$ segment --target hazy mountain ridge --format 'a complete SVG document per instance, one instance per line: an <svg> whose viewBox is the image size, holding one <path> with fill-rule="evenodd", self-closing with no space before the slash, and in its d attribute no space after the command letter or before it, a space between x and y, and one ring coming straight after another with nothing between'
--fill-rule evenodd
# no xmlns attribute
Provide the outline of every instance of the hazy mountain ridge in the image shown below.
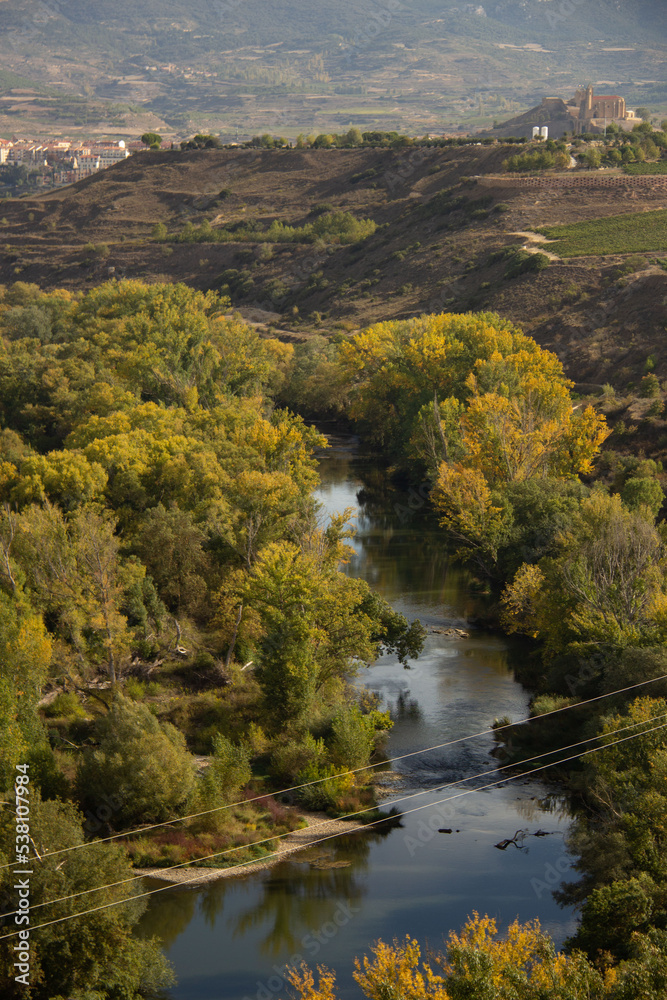
<svg viewBox="0 0 667 1000"><path fill-rule="evenodd" d="M20 0L0 5L0 134L13 131L15 122L53 123L59 116L42 114L17 88L11 74L85 101L85 109L61 109L60 128L125 124L128 132L149 124L179 133L202 129L225 132L336 130L352 123L417 132L501 120L525 108L545 93L569 94L577 84L591 80L611 81L624 91L630 103L667 104L666 34L660 10L646 0L631 5L612 0L488 0L479 4L453 0L341 0L334 6L299 0L191 0L147 0L141 6L122 0L113 6L93 0Z"/></svg>

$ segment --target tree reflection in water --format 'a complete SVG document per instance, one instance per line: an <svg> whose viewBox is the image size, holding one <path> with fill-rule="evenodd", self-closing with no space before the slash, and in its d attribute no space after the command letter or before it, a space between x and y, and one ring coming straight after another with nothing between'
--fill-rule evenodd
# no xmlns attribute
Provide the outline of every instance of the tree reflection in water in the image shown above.
<svg viewBox="0 0 667 1000"><path fill-rule="evenodd" d="M293 953L301 950L304 936L317 930L332 919L341 901L355 902L365 895L366 887L362 876L367 869L371 844L380 841L399 820L395 819L367 832L353 833L298 854L295 859L275 866L263 880L261 896L257 902L234 920L233 936L240 937L263 924L269 925L260 945L261 954L272 958L286 951ZM215 892L217 884L209 888Z"/></svg>
<svg viewBox="0 0 667 1000"><path fill-rule="evenodd" d="M247 910L228 918L228 927L233 938L241 939L251 930L269 925L258 946L264 956L273 958L284 952L294 953L300 949L306 935L317 931L334 917L341 902L353 903L362 898L366 891L363 875L367 869L371 844L379 842L392 829L400 824L400 816L394 816L379 826L346 835L298 853L293 859L274 866L261 876L251 876L245 885L255 893L260 885L259 898ZM138 932L143 937L157 936L168 951L199 911L212 928L224 913L225 895L238 885L238 879L225 878L196 888L178 887L159 895L159 905L151 905L139 924ZM147 888L157 888L162 883L150 879Z"/></svg>
<svg viewBox="0 0 667 1000"><path fill-rule="evenodd" d="M170 948L176 940L186 929L195 915L198 901L198 892L193 888L174 888L174 891L165 891L150 900L148 908L137 925L136 933L142 937L158 937L166 949ZM164 885L160 880L146 878L142 891L157 889Z"/></svg>

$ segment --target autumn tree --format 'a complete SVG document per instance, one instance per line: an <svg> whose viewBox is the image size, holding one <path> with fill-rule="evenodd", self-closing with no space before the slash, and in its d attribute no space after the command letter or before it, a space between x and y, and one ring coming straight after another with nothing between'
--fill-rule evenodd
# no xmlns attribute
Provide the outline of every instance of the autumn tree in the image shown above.
<svg viewBox="0 0 667 1000"><path fill-rule="evenodd" d="M371 949L371 955L355 960L354 978L363 996L372 1000L523 1000L557 997L561 1000L612 1000L616 977L613 973L603 977L580 951L567 955L557 952L551 939L541 928L537 919L526 924L512 923L501 938L495 920L474 913L460 932L450 932L443 952L429 952L428 958L424 960L419 943L408 935L404 941L394 940L391 945L379 940ZM324 967L318 969L319 981L316 985L314 973L304 964L300 968L291 970L288 979L300 1000L336 1000L335 975Z"/></svg>
<svg viewBox="0 0 667 1000"><path fill-rule="evenodd" d="M639 512L628 510L617 495L609 497L598 493L583 501L568 530L559 538L556 557L538 566L523 566L504 591L505 621L510 631L521 631L544 639L551 653L568 648L645 646L661 642L667 622L667 596L664 574L664 545L656 528Z"/></svg>
<svg viewBox="0 0 667 1000"><path fill-rule="evenodd" d="M97 665L104 665L111 683L115 686L124 658L128 653L131 640L126 618L120 611L125 589L144 572L140 567L122 562L119 556L120 541L115 534L113 520L83 507L67 521L59 509L47 503L42 507L33 506L21 516L18 557L24 568L27 584L40 607L57 618L61 635L71 646L84 675Z"/></svg>
<svg viewBox="0 0 667 1000"><path fill-rule="evenodd" d="M335 543L303 551L292 543L271 543L263 550L249 575L244 600L255 610L261 623L262 637L259 643L260 670L258 677L274 719L288 720L303 717L316 696L329 683L352 676L360 663L374 661L382 650L395 651L403 662L420 652L425 632L419 622L410 624L373 593L365 582L348 577L337 568L339 554Z"/></svg>
<svg viewBox="0 0 667 1000"><path fill-rule="evenodd" d="M0 787L5 788L12 783L16 764L28 761L38 765L38 758L49 754L45 731L37 711L37 704L42 694L51 660L52 641L46 630L40 615L33 610L25 594L19 591L10 596L0 590ZM38 775L34 773L33 778L39 781Z"/></svg>

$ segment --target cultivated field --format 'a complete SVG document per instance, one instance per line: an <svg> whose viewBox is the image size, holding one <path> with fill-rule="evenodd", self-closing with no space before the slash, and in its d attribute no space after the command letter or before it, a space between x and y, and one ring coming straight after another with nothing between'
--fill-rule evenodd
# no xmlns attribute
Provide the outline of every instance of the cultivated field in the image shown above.
<svg viewBox="0 0 667 1000"><path fill-rule="evenodd" d="M549 250L562 258L642 253L667 253L667 210L620 215L560 226L541 227L538 231L550 240Z"/></svg>

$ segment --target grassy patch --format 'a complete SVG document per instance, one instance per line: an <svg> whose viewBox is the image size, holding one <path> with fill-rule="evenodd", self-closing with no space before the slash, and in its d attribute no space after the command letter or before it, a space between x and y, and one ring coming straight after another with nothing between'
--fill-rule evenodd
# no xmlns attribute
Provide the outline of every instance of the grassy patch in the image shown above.
<svg viewBox="0 0 667 1000"><path fill-rule="evenodd" d="M537 230L555 243L550 244L549 249L561 257L594 256L663 251L667 243L667 209L642 213L629 214L560 226L544 227Z"/></svg>

